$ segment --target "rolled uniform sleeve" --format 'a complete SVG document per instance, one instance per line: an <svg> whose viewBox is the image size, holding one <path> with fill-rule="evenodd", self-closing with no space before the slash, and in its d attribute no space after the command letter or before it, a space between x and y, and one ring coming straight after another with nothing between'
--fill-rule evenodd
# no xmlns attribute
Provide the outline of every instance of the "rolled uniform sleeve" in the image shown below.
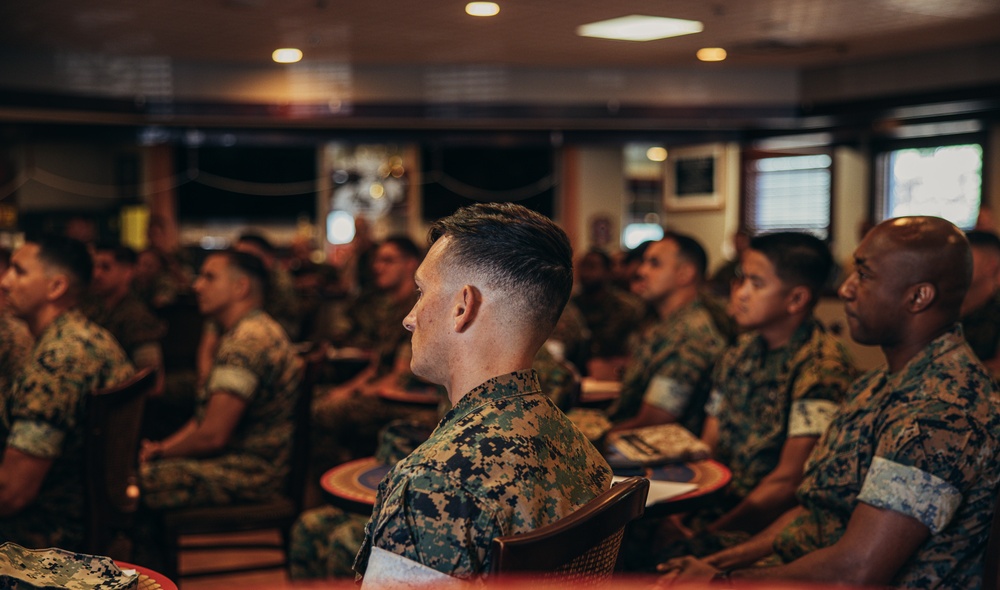
<svg viewBox="0 0 1000 590"><path fill-rule="evenodd" d="M250 338L229 338L222 343L206 384L206 392L226 391L249 401L254 395L258 388L259 376L264 369L261 353L261 346Z"/></svg>
<svg viewBox="0 0 1000 590"><path fill-rule="evenodd" d="M858 496L859 501L880 508L889 509L912 517L923 523L935 534L939 533L951 522L963 500L961 491L977 478L983 467L980 449L989 446L987 438L977 425L965 419L962 413L949 408L929 407L920 412L925 416L940 416L940 419L900 420L890 422L879 440L875 455Z"/></svg>
<svg viewBox="0 0 1000 590"><path fill-rule="evenodd" d="M676 416L681 416L685 411L691 398L693 387L665 375L657 374L651 381L644 395L644 402L650 405Z"/></svg>
<svg viewBox="0 0 1000 590"><path fill-rule="evenodd" d="M382 510L380 520L374 524L372 545L415 561L448 575L460 578L471 578L488 569L489 547L493 538L504 534L489 512L470 494L448 478L432 471L425 471L411 476L391 494Z"/></svg>

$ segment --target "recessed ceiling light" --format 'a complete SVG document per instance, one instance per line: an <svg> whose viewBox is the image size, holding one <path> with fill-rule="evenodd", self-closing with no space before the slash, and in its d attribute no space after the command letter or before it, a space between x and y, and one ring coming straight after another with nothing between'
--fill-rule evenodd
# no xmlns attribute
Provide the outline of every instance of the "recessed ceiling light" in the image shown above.
<svg viewBox="0 0 1000 590"><path fill-rule="evenodd" d="M703 48L698 51L696 55L699 60L709 62L716 62L725 60L727 56L726 50L722 48Z"/></svg>
<svg viewBox="0 0 1000 590"><path fill-rule="evenodd" d="M638 15L630 15L618 18L582 25L577 28L577 34L583 36L621 40L642 41L647 41L697 33L703 31L703 24L698 21Z"/></svg>
<svg viewBox="0 0 1000 590"><path fill-rule="evenodd" d="M272 54L272 60L278 63L295 63L301 60L303 56L302 51L296 48L278 48Z"/></svg>
<svg viewBox="0 0 1000 590"><path fill-rule="evenodd" d="M664 147L660 146L649 147L646 152L646 156L650 161L659 162L664 162L667 158L668 152Z"/></svg>
<svg viewBox="0 0 1000 590"><path fill-rule="evenodd" d="M485 17L494 16L499 13L500 9L499 5L493 2L482 2L478 1L468 3L465 8L467 15Z"/></svg>

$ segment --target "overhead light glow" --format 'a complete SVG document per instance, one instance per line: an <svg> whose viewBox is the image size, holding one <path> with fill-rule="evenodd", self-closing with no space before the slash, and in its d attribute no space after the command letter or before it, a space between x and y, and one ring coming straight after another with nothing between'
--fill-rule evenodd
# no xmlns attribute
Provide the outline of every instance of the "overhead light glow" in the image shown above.
<svg viewBox="0 0 1000 590"><path fill-rule="evenodd" d="M487 17L498 15L500 9L499 5L493 2L484 2L478 1L476 2L471 2L466 5L466 13L472 16Z"/></svg>
<svg viewBox="0 0 1000 590"><path fill-rule="evenodd" d="M272 54L272 60L278 63L295 63L301 60L303 56L302 51L296 48L278 48Z"/></svg>
<svg viewBox="0 0 1000 590"><path fill-rule="evenodd" d="M725 60L727 56L726 50L722 48L703 48L698 51L696 55L699 60L707 62L716 62Z"/></svg>
<svg viewBox="0 0 1000 590"><path fill-rule="evenodd" d="M621 40L640 41L648 41L697 33L703 31L703 24L698 21L638 15L630 15L613 19L582 25L577 28L577 34L581 36Z"/></svg>
<svg viewBox="0 0 1000 590"><path fill-rule="evenodd" d="M658 146L654 146L649 148L646 152L646 156L650 161L659 162L664 162L667 158L667 150L663 147Z"/></svg>

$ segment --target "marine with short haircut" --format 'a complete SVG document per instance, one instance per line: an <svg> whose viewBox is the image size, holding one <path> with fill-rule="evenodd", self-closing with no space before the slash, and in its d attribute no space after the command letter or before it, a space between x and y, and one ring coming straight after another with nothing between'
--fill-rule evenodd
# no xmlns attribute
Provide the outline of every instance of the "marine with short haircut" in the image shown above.
<svg viewBox="0 0 1000 590"><path fill-rule="evenodd" d="M489 565L492 538L531 530L567 516L610 486L611 470L596 449L540 389L531 362L556 323L572 289L572 253L566 234L547 218L515 204L482 204L464 208L431 226L431 248L416 274L420 298L403 323L413 333L411 366L415 374L445 387L453 406L428 440L392 469L381 484L355 569L361 576L388 576L397 564L413 560L445 575L468 579L485 575Z"/></svg>
<svg viewBox="0 0 1000 590"><path fill-rule="evenodd" d="M88 320L74 308L92 277L92 260L85 244L59 235L28 239L14 254L0 284L11 312L25 322L37 341L0 410L0 443L4 447L0 467L0 540L12 541L30 548L58 547L76 551L84 549L84 504L80 489L84 480L83 459L85 433L84 412L87 396L93 391L119 384L132 376L133 368L123 350L108 331Z"/></svg>

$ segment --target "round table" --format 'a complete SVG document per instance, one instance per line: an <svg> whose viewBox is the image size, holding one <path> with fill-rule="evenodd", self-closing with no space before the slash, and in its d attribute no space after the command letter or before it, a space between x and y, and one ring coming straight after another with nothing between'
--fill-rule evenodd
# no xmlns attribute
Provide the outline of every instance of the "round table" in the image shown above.
<svg viewBox="0 0 1000 590"><path fill-rule="evenodd" d="M620 466L614 469L615 475L626 476L640 475L652 480L698 484L698 488L687 493L647 507L646 513L650 516L659 516L696 509L714 500L730 482L731 473L724 465L712 460L670 464L654 467ZM351 461L332 468L321 476L320 485L329 501L333 504L358 513L369 514L374 504L378 486L391 467L380 463L373 456Z"/></svg>
<svg viewBox="0 0 1000 590"><path fill-rule="evenodd" d="M713 460L692 461L694 462L673 463L652 467L616 466L612 464L614 474L618 476L642 476L653 481L664 481L697 484L697 488L684 494L647 506L645 515L651 517L659 517L700 508L716 500L724 491L731 479L731 472L725 465Z"/></svg>
<svg viewBox="0 0 1000 590"><path fill-rule="evenodd" d="M141 566L121 561L115 560L115 564L122 570L130 569L138 572L139 576L137 590L178 590L176 584L164 575L160 573Z"/></svg>
<svg viewBox="0 0 1000 590"><path fill-rule="evenodd" d="M378 485L392 467L379 462L373 457L367 457L341 464L325 472L320 479L320 485L328 500L333 504L350 511L365 514L370 514L375 501Z"/></svg>

